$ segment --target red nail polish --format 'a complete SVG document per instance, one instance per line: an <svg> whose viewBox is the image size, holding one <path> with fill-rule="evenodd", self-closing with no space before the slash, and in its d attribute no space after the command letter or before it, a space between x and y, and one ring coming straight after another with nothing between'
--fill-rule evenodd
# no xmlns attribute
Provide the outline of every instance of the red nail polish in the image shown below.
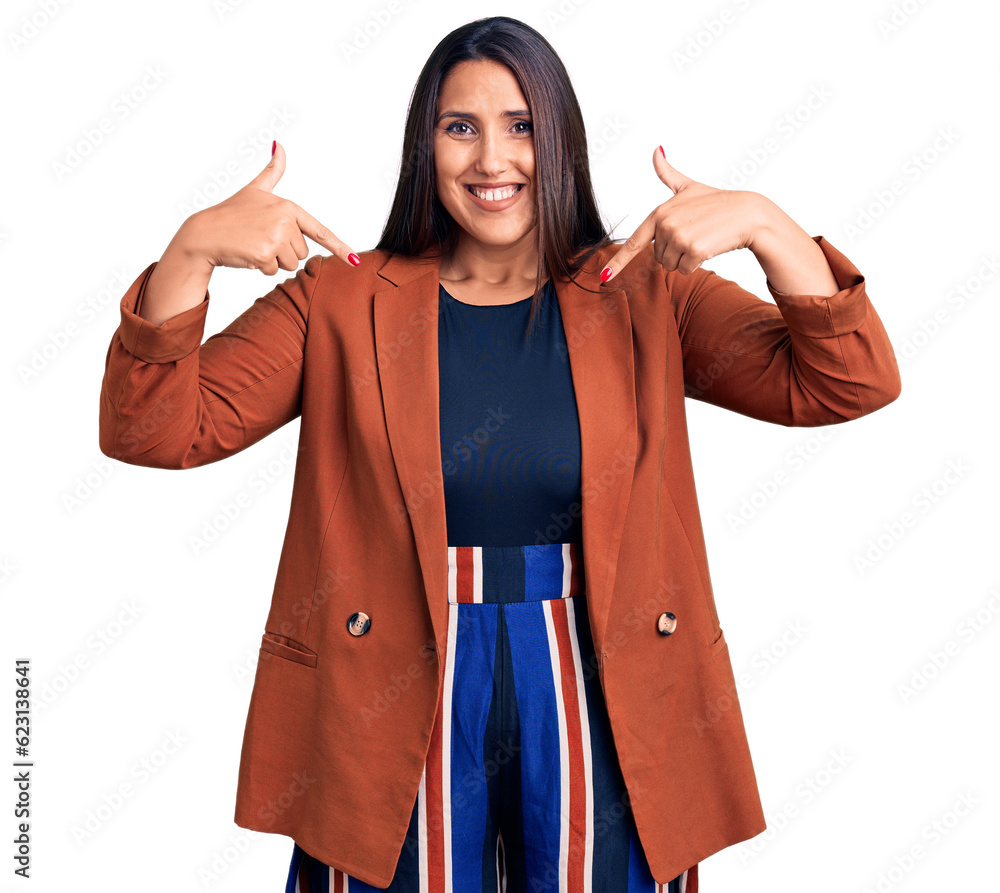
<svg viewBox="0 0 1000 893"><path fill-rule="evenodd" d="M273 157L275 153L276 149L276 140L272 140L272 149L271 156Z"/></svg>
<svg viewBox="0 0 1000 893"><path fill-rule="evenodd" d="M601 278L602 282L606 282L610 277L612 275L612 271L610 267L605 267L601 274Z"/></svg>
<svg viewBox="0 0 1000 893"><path fill-rule="evenodd" d="M353 252L348 255L348 259L352 264L356 266L360 264L360 258Z"/></svg>
<svg viewBox="0 0 1000 893"><path fill-rule="evenodd" d="M659 146L659 147L661 154L661 156L665 158L665 153L662 146L663 145Z"/></svg>

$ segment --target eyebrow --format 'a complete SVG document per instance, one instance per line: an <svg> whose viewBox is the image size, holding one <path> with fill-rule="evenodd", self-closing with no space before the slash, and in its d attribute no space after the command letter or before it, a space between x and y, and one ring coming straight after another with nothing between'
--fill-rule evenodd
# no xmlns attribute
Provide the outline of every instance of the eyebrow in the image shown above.
<svg viewBox="0 0 1000 893"><path fill-rule="evenodd" d="M455 117L476 120L477 116L473 113L453 110L449 110L439 115L436 120L436 124L446 117ZM501 113L501 117L531 117L530 110L520 110L506 111Z"/></svg>

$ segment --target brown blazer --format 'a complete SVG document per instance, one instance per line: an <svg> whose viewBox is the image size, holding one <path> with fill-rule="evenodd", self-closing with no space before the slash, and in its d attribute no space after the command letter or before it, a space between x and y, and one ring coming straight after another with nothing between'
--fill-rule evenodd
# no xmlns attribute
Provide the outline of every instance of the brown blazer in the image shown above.
<svg viewBox="0 0 1000 893"><path fill-rule="evenodd" d="M153 263L131 285L121 301L121 320L108 349L100 406L100 448L105 455L134 465L183 469L224 459L301 415L292 501L245 728L234 817L243 828L288 835L318 859L378 888L390 883L411 816L441 690L447 639L447 537L439 435L437 341L439 261L368 251L357 268L319 254L202 345L208 299L156 327L134 313ZM786 427L824 425L855 419L891 403L901 391L892 347L856 267L821 236L816 237L841 288L834 296L784 295L767 286L776 303L763 300L711 271L666 272L654 261L652 243L606 286L598 273L619 246L606 247L573 282L555 280L581 428L584 577L598 672L641 843L656 881L663 883L720 850L766 829L728 651L710 580L686 430L685 395ZM347 619L358 610L371 616L368 632L354 636ZM673 634L658 633L657 619L664 610L677 615Z"/></svg>

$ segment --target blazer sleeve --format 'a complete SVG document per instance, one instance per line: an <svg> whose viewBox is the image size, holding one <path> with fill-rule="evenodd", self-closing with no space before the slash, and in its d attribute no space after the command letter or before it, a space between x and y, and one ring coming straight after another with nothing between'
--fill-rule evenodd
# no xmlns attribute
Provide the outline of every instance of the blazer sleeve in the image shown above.
<svg viewBox="0 0 1000 893"><path fill-rule="evenodd" d="M700 268L689 275L669 270L665 280L675 312L683 359L685 395L761 420L788 426L821 426L854 419L881 408L900 396L901 382L895 355L884 327L866 293L864 277L849 260L820 235L816 237L840 289L831 296L781 293L766 282L774 303L763 300L711 271Z"/></svg>
<svg viewBox="0 0 1000 893"><path fill-rule="evenodd" d="M121 320L108 349L100 397L99 441L102 454L126 463L151 467L178 469L210 464L245 449L301 413L302 370L309 309L320 275L322 255L309 257L304 267L256 301L223 330L202 341L210 297L207 290L202 302L156 325L138 315L143 290L156 263L150 264L128 289L120 303Z"/></svg>

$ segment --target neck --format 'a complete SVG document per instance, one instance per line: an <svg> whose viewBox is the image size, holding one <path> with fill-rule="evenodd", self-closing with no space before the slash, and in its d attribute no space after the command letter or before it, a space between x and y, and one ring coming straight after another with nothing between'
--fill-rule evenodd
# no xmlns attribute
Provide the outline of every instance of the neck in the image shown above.
<svg viewBox="0 0 1000 893"><path fill-rule="evenodd" d="M532 229L524 238L511 245L498 247L482 243L463 232L455 249L449 256L442 258L440 268L440 278L449 281L474 282L493 287L515 286L527 282L535 283L538 259L537 229Z"/></svg>

